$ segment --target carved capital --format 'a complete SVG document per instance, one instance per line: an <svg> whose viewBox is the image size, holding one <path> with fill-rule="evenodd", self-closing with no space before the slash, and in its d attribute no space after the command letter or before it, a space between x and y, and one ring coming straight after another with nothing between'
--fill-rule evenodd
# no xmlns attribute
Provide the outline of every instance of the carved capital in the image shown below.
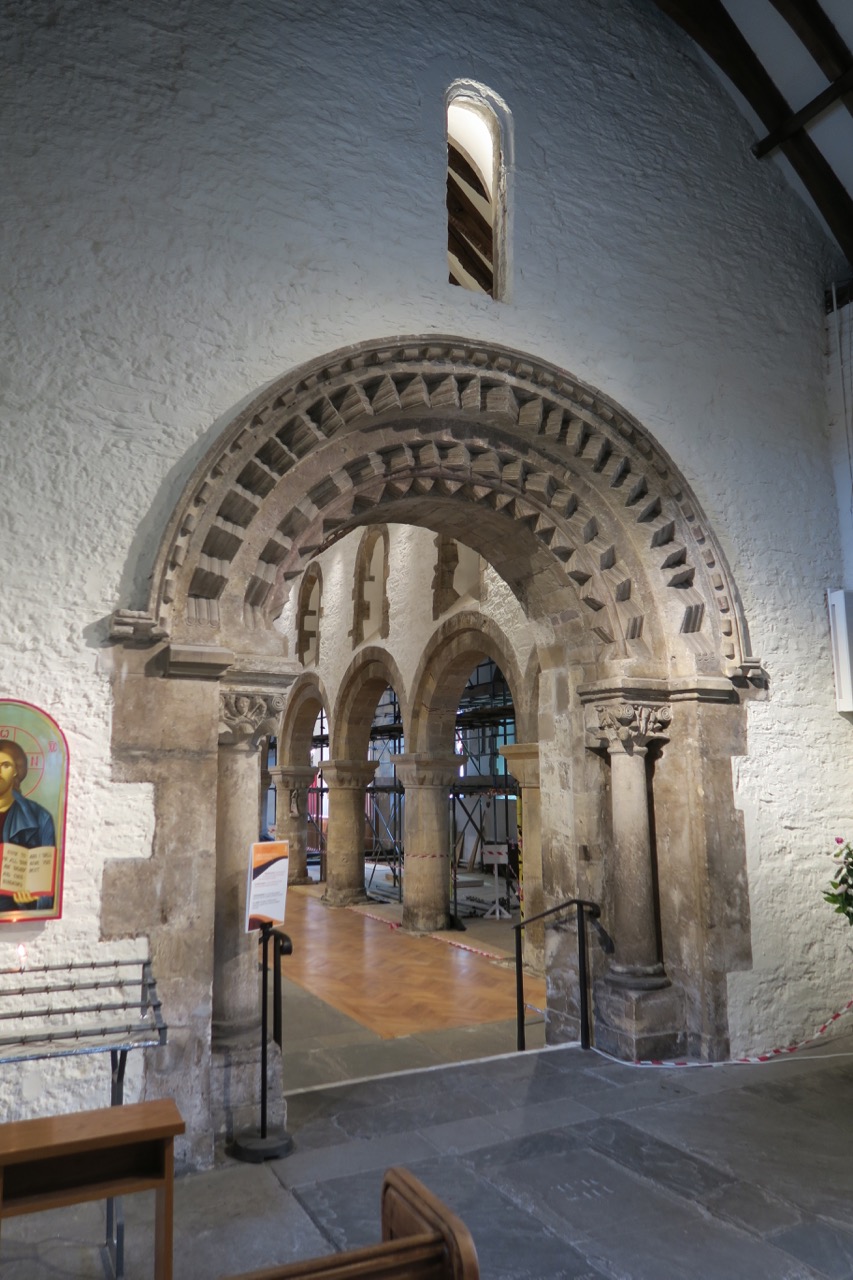
<svg viewBox="0 0 853 1280"><path fill-rule="evenodd" d="M645 748L650 741L667 738L673 712L668 705L622 702L617 703L600 704L596 707L597 725L593 732L610 749Z"/></svg>
<svg viewBox="0 0 853 1280"><path fill-rule="evenodd" d="M277 694L260 694L254 691L224 690L220 694L220 711L219 742L224 745L237 745L261 736L263 732L274 732L285 703L284 695Z"/></svg>
<svg viewBox="0 0 853 1280"><path fill-rule="evenodd" d="M378 766L379 761L349 760L324 761L322 765L323 778L329 789L357 790L365 788L372 780Z"/></svg>
<svg viewBox="0 0 853 1280"><path fill-rule="evenodd" d="M433 755L415 753L390 757L396 768L398 780L406 787L426 787L451 788L459 779L459 770L469 758L465 755Z"/></svg>
<svg viewBox="0 0 853 1280"><path fill-rule="evenodd" d="M270 770L270 775L274 783L278 799L277 813L295 818L304 816L306 811L306 800L307 792L317 774L317 766L273 766ZM283 807L286 800L287 810Z"/></svg>
<svg viewBox="0 0 853 1280"><path fill-rule="evenodd" d="M538 743L526 743L524 744L513 744L499 748L499 754L506 759L510 774L523 789L538 789L540 785L540 756Z"/></svg>

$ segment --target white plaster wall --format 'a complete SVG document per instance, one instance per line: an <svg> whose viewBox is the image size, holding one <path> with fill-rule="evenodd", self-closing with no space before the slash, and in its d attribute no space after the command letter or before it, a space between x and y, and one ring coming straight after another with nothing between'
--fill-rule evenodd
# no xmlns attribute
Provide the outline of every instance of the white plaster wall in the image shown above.
<svg viewBox="0 0 853 1280"><path fill-rule="evenodd" d="M826 370L830 416L831 443L835 484L843 551L843 578L836 585L847 589L853 588L853 302L839 303L827 316L827 353Z"/></svg>
<svg viewBox="0 0 853 1280"><path fill-rule="evenodd" d="M388 574L386 587L389 604L389 633L385 641L371 636L354 651L351 634L353 613L352 586L357 554L364 530L355 530L315 558L323 574L322 618L319 661L311 666L320 678L332 711L348 672L363 648L380 649L389 655L399 672L403 684L396 691L403 700L408 699L430 638L441 624L458 612L476 611L496 624L505 636L522 672L526 667L534 647L531 629L518 600L490 566L485 566L483 601L474 601L469 595L460 599L437 620L433 620L433 584L436 562L435 533L419 527L390 524ZM296 605L298 590L293 591L275 626L293 644L297 626Z"/></svg>
<svg viewBox="0 0 853 1280"><path fill-rule="evenodd" d="M48 709L68 735L72 753L65 916L60 924L0 929L0 965L24 935L40 960L97 951L101 871L106 858L151 852L151 794L111 782L109 688L96 663L112 609L143 606L158 540L193 465L239 404L282 372L342 345L377 336L436 331L500 341L553 361L601 389L642 420L688 476L728 552L759 653L771 677L771 700L751 709L749 755L736 769L739 802L747 813L756 969L731 981L736 1050L789 1038L848 995L846 935L817 894L834 829L851 823L850 725L833 711L822 592L843 573L827 431L821 294L838 258L775 168L752 161L749 129L691 47L647 0L451 4L446 0L288 4L275 0L224 3L19 0L8 7L0 88L8 180L2 187L0 434L5 484L0 524L15 552L4 559L3 690ZM446 284L443 93L454 77L473 77L503 96L512 114L509 301L498 304Z"/></svg>

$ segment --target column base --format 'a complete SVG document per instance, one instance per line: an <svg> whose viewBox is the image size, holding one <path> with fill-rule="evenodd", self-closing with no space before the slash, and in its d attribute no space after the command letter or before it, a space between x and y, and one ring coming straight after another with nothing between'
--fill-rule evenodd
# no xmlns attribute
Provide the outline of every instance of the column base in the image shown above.
<svg viewBox="0 0 853 1280"><path fill-rule="evenodd" d="M624 988L635 991L647 991L665 988L670 986L671 982L661 962L650 965L641 965L621 966L612 964L605 980L611 987Z"/></svg>
<svg viewBox="0 0 853 1280"><path fill-rule="evenodd" d="M238 1134L259 1133L261 1105L261 1059L260 1028L258 1024L250 1035L232 1036L214 1041L211 1052L211 1122L217 1146L231 1143ZM283 1094L281 1053L272 1040L267 1047L267 1130L272 1133L283 1133L286 1110Z"/></svg>
<svg viewBox="0 0 853 1280"><path fill-rule="evenodd" d="M291 885L301 886L308 885L315 883L310 875L306 874L292 877L288 882Z"/></svg>
<svg viewBox="0 0 853 1280"><path fill-rule="evenodd" d="M418 907L408 908L404 903L401 927L404 931L414 933L430 933L448 930L451 926L449 910L438 910Z"/></svg>
<svg viewBox="0 0 853 1280"><path fill-rule="evenodd" d="M356 903L363 903L367 901L367 895L364 889L339 889L327 887L321 898L324 904L333 907L346 907Z"/></svg>
<svg viewBox="0 0 853 1280"><path fill-rule="evenodd" d="M686 1054L687 1041L682 993L670 985L647 989L631 988L608 977L595 982L593 994L594 1006L594 1041L597 1048L625 1061L668 1058Z"/></svg>

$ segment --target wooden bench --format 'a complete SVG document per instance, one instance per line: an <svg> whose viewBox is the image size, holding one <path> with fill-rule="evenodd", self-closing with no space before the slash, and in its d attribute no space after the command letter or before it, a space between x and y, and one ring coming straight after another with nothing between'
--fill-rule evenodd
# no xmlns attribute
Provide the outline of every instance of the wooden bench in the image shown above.
<svg viewBox="0 0 853 1280"><path fill-rule="evenodd" d="M0 1220L42 1210L148 1190L156 1191L155 1230L155 1276L157 1280L172 1279L173 1237L174 1136L184 1132L185 1124L172 1098L50 1117L0 1124Z"/></svg>
<svg viewBox="0 0 853 1280"><path fill-rule="evenodd" d="M466 1225L405 1168L395 1167L386 1171L381 1194L381 1219L382 1243L331 1255L244 1274L230 1280L479 1280L479 1267L475 1245Z"/></svg>

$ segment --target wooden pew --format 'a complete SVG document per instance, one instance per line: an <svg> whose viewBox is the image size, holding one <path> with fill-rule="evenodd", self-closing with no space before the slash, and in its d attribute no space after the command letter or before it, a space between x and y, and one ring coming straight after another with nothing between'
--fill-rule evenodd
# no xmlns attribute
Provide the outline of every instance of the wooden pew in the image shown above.
<svg viewBox="0 0 853 1280"><path fill-rule="evenodd" d="M138 1191L155 1190L155 1275L158 1280L172 1280L173 1234L174 1137L184 1132L185 1124L173 1100L163 1099L0 1125L0 1224L6 1218L87 1201L116 1197Z"/></svg>
<svg viewBox="0 0 853 1280"><path fill-rule="evenodd" d="M386 1171L381 1194L381 1243L336 1254L247 1273L230 1280L479 1280L479 1266L474 1242L465 1224L405 1168L395 1167Z"/></svg>

